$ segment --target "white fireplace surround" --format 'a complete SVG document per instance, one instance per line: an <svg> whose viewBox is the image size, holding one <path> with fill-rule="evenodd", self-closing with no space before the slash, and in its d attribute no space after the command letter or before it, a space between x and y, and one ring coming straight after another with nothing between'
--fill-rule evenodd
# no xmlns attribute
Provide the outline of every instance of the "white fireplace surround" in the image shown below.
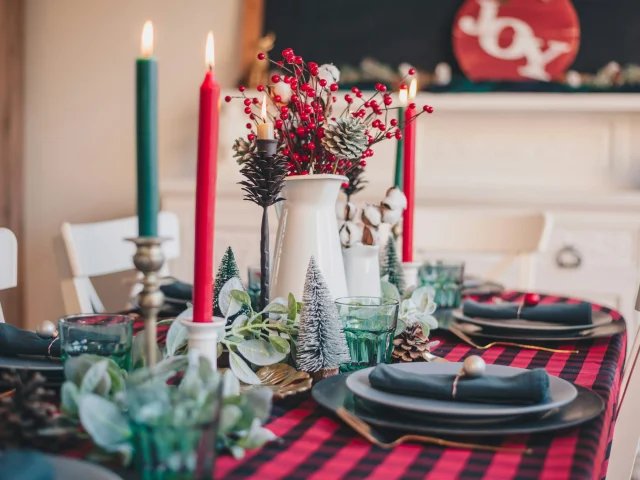
<svg viewBox="0 0 640 480"><path fill-rule="evenodd" d="M552 94L530 93L432 94L420 93L416 99L418 106L428 103L436 109L432 115L422 115L418 123L417 158L417 209L487 212L548 212L553 216L554 224L548 249L536 259L535 290L581 297L619 309L628 321L630 333L635 333L638 324L634 307L640 279L640 130L640 94ZM239 99L222 104L220 139L215 251L217 265L227 245L233 246L242 272L259 264L259 239L260 209L243 200L237 181L241 180L230 150L234 139L247 134L243 103ZM162 182L163 209L177 211L181 219L182 258L171 267L178 277L190 280L193 273L193 226L195 178L164 178ZM378 202L392 182L396 143L391 139L378 145L366 169L367 189L353 199L356 203ZM490 267L492 258L464 258L471 273L481 274ZM573 265L578 255L581 263L570 268L558 266L558 254ZM518 272L514 269L504 277L505 284L513 286ZM273 212L271 223L275 234L276 218ZM246 92L249 97L262 96L256 92ZM414 241L419 254L420 238ZM221 94L238 95L236 91Z"/></svg>

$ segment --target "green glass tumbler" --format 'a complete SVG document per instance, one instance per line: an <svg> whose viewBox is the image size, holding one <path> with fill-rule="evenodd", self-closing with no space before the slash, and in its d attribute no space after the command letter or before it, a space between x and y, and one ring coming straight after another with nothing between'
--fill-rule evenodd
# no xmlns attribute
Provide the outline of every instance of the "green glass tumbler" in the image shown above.
<svg viewBox="0 0 640 480"><path fill-rule="evenodd" d="M424 263L419 270L419 281L421 286L431 286L434 290L434 301L438 305L438 309L458 308L461 304L464 269L464 262L450 262L436 261Z"/></svg>
<svg viewBox="0 0 640 480"><path fill-rule="evenodd" d="M133 340L133 326L134 320L131 316L116 314L80 314L62 317L58 321L58 328L60 337L61 355L63 362L68 358L86 354L92 354L111 358L124 370L130 370L131 351Z"/></svg>
<svg viewBox="0 0 640 480"><path fill-rule="evenodd" d="M344 329L351 358L351 362L340 367L340 372L348 372L370 367L383 363L390 363L393 346L393 340L398 318L399 304L397 300L387 300L377 297L344 297L336 300L336 304Z"/></svg>

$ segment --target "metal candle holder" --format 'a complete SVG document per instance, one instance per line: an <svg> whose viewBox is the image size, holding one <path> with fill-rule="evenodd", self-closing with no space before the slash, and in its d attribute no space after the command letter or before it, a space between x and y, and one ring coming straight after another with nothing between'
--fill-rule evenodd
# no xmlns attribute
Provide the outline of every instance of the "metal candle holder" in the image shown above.
<svg viewBox="0 0 640 480"><path fill-rule="evenodd" d="M152 366L156 363L157 341L157 317L164 303L164 295L160 288L160 279L159 272L164 264L165 258L161 247L163 242L167 241L167 238L153 237L137 237L128 239L136 245L136 252L133 259L136 269L142 273L143 277L141 281L143 288L137 295L137 302L141 310L145 328L145 352L148 366Z"/></svg>

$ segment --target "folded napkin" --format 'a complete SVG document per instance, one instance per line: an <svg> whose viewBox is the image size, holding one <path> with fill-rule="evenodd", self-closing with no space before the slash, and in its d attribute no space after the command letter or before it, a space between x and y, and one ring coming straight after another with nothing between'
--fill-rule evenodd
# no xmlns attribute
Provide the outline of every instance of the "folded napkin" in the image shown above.
<svg viewBox="0 0 640 480"><path fill-rule="evenodd" d="M591 305L585 302L577 304L568 304L564 303L556 304L539 304L535 306L524 306L521 310L519 317L526 320L537 321L570 325L587 325L592 324L592 312ZM518 318L518 312L519 304L515 303L495 304L475 302L470 300L463 301L462 309L465 316L475 318L498 319L510 320Z"/></svg>
<svg viewBox="0 0 640 480"><path fill-rule="evenodd" d="M0 323L0 355L8 356L23 355L27 355L46 356L50 354L54 357L60 357L61 353L60 346L60 339L52 344L53 338L44 339L40 338L35 332L23 330L9 324L4 323ZM51 344L51 352L48 351Z"/></svg>
<svg viewBox="0 0 640 480"><path fill-rule="evenodd" d="M0 480L55 480L56 476L53 467L44 455L35 451L28 451L10 450L12 451L0 452Z"/></svg>
<svg viewBox="0 0 640 480"><path fill-rule="evenodd" d="M547 399L549 391L549 382L548 375L544 369L534 369L513 376L502 377L487 375L475 378L461 377L458 383L455 401L483 403L526 405L541 403ZM389 365L382 364L375 367L368 377L373 388L384 391L412 396L444 400L452 400L453 382L456 375L432 374L412 374Z"/></svg>
<svg viewBox="0 0 640 480"><path fill-rule="evenodd" d="M190 284L182 282L174 278L168 278L164 280L170 280L170 283L168 283L161 285L160 290L164 293L166 301L174 301L191 302L193 295L193 286Z"/></svg>

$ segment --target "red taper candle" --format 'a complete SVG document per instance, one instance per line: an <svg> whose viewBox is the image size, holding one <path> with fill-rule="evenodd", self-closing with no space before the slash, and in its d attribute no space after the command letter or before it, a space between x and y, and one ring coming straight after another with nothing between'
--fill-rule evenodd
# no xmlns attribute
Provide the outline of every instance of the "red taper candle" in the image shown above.
<svg viewBox="0 0 640 480"><path fill-rule="evenodd" d="M219 119L220 88L215 79L214 71L213 34L209 33L206 46L206 62L209 68L200 89L197 172L196 196L195 233L195 254L193 300L193 322L211 322L213 315L213 260L216 186Z"/></svg>
<svg viewBox="0 0 640 480"><path fill-rule="evenodd" d="M415 201L415 176L416 122L413 117L417 114L414 101L416 90L416 81L414 78L410 84L409 95L409 101L411 102L405 112L404 126L404 149L403 172L403 183L404 193L407 199L407 207L403 213L402 256L402 262L413 262L413 256L414 221Z"/></svg>

